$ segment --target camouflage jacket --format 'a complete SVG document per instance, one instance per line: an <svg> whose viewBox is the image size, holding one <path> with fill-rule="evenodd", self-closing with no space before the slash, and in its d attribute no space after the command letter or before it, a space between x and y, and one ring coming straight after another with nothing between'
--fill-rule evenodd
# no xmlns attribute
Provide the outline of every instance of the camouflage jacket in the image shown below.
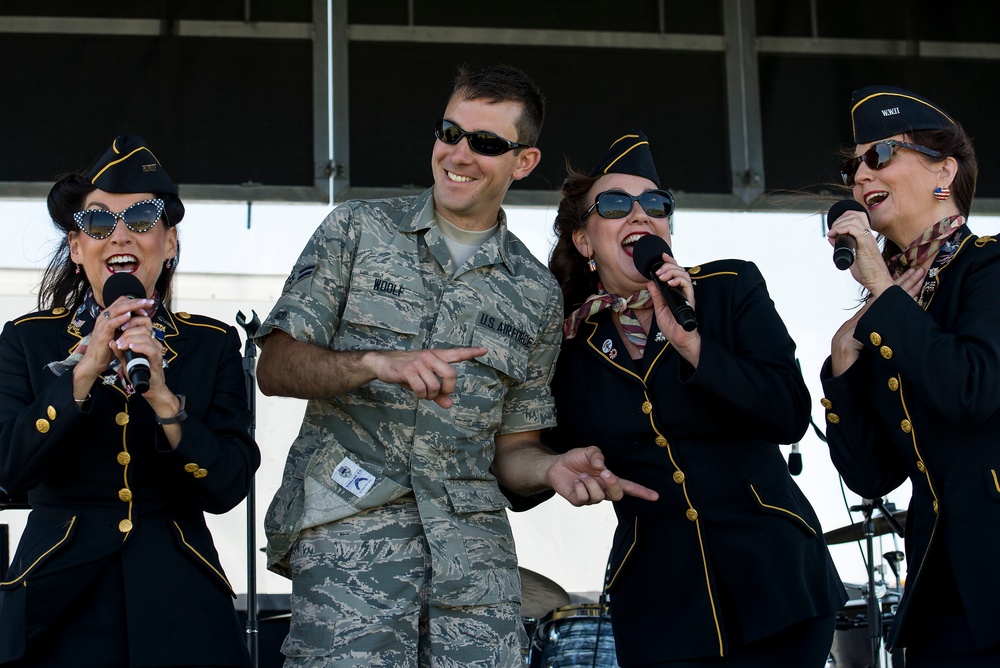
<svg viewBox="0 0 1000 668"><path fill-rule="evenodd" d="M265 519L270 569L288 576L287 556L301 529L331 522L411 493L418 505L432 557L431 600L448 605L478 605L519 600L520 586L512 536L506 514L508 504L491 472L495 435L554 427L555 417L549 386L561 338L562 297L554 277L507 228L505 213L499 211L499 230L460 267L455 267L435 219L431 190L418 196L346 202L330 213L307 244L287 280L284 291L257 335L258 344L274 328L330 350L404 350L483 346L490 352L474 360L455 364L457 378L452 407L445 410L432 401L417 401L411 391L376 380L340 396L309 401L298 437L291 446L282 479Z"/></svg>

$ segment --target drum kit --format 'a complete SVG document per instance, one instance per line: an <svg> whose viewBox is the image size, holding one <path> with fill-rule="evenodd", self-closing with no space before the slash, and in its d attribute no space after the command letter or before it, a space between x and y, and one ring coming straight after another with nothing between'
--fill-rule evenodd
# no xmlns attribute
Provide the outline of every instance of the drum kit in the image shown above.
<svg viewBox="0 0 1000 668"><path fill-rule="evenodd" d="M894 616L902 591L899 566L904 556L896 544L896 536L904 537L902 525L905 521L906 511L897 511L892 503L886 503L879 499L864 499L862 504L849 508L853 512L861 511L865 518L860 522L826 532L824 536L828 545L865 541L867 552L868 583L861 585L846 584L850 598L843 610L836 615L836 628L828 664L828 668L881 668L882 644L892 625ZM896 549L881 555L895 577L895 588L890 590L880 578L874 562L874 537L891 533ZM903 668L903 657L895 651L891 658L892 668Z"/></svg>
<svg viewBox="0 0 1000 668"><path fill-rule="evenodd" d="M570 596L555 582L539 574L524 568L519 568L522 584L522 617L530 642L524 651L525 665L531 668L618 668L614 639L607 605L602 602L571 602Z"/></svg>

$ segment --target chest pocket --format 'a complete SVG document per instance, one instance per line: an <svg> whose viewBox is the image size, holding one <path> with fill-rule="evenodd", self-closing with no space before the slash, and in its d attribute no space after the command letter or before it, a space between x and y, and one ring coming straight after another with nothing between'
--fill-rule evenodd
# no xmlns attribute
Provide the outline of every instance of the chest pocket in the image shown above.
<svg viewBox="0 0 1000 668"><path fill-rule="evenodd" d="M364 268L356 268L351 278L351 287L344 306L335 342L336 349L362 349L383 348L400 349L400 338L407 349L419 347L415 342L421 330L422 321L427 302L419 276L388 278L384 272L377 273Z"/></svg>
<svg viewBox="0 0 1000 668"><path fill-rule="evenodd" d="M523 330L514 330L509 335L480 326L474 329L471 346L485 346L488 351L486 355L478 359L510 379L520 382L524 381L527 376L528 355L530 347L514 340ZM530 336L534 336L534 332L530 332Z"/></svg>

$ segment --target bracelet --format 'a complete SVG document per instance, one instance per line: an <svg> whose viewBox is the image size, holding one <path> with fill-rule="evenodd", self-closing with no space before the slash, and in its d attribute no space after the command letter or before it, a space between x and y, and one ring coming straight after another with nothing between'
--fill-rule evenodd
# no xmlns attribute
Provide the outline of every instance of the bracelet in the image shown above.
<svg viewBox="0 0 1000 668"><path fill-rule="evenodd" d="M182 394L176 394L176 395L180 401L180 407L179 411L175 416L167 418L161 418L154 413L154 417L157 423L161 425L165 425L181 423L188 417L185 409L186 405L186 396Z"/></svg>
<svg viewBox="0 0 1000 668"><path fill-rule="evenodd" d="M91 395L88 391L88 395L83 399L78 399L74 398L74 400L79 407L82 407L85 403L91 399Z"/></svg>

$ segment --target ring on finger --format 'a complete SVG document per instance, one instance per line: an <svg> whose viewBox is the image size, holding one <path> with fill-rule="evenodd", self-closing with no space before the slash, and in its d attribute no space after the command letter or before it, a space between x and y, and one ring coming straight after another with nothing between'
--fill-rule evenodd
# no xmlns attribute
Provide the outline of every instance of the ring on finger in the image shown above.
<svg viewBox="0 0 1000 668"><path fill-rule="evenodd" d="M103 315L105 318L110 320L110 315L108 311L109 310L104 310L103 313Z"/></svg>
<svg viewBox="0 0 1000 668"><path fill-rule="evenodd" d="M870 228L866 227L863 232L861 236L865 236L869 234L870 230Z"/></svg>

